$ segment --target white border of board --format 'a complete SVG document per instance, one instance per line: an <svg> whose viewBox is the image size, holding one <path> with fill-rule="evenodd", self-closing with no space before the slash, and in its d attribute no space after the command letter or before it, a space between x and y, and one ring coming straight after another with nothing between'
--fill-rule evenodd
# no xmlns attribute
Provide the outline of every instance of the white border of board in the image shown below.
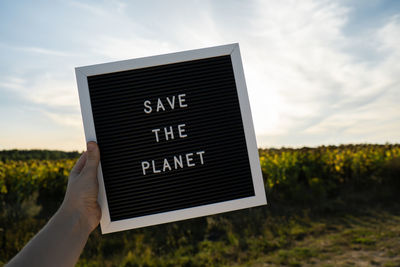
<svg viewBox="0 0 400 267"><path fill-rule="evenodd" d="M95 65L80 67L75 69L86 141L97 141L93 118L87 78L89 76L116 72L181 62L213 57L227 55L231 55L232 64L236 83L249 158L254 187L255 196L194 207L128 219L116 221L111 221L106 196L101 165L101 162L98 170L99 190L99 196L98 201L102 209L101 226L102 234L181 220L209 215L241 209L267 204L256 141L242 63L240 54L239 45L236 43L226 45L148 57L127 60Z"/></svg>

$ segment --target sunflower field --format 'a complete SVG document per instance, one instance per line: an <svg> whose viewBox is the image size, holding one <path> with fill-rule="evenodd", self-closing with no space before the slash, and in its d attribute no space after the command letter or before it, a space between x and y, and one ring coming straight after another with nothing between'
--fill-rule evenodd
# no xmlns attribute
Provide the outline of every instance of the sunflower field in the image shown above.
<svg viewBox="0 0 400 267"><path fill-rule="evenodd" d="M289 230L292 224L291 218L303 218L307 212L314 214L338 213L353 208L357 210L376 205L389 205L398 202L398 192L400 188L400 145L387 144L381 145L362 144L360 145L324 146L316 148L303 148L259 149L260 162L269 205L240 211L122 232L103 236L98 228L91 236L78 264L80 266L228 266L234 263L246 263L266 253L288 246L294 237ZM69 173L79 156L79 152L41 151L10 151L0 151L0 265L4 264L20 250L43 226L61 204L66 188Z"/></svg>

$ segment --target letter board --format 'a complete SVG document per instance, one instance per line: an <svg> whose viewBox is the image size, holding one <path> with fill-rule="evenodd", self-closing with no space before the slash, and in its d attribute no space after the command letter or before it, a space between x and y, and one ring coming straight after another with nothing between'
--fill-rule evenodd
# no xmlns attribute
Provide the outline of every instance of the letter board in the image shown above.
<svg viewBox="0 0 400 267"><path fill-rule="evenodd" d="M99 203L102 209L101 228L103 233L113 232L241 209L266 204L266 199L249 103L238 44L220 46L76 68L76 73L86 140L98 142L102 159L98 170L99 188Z"/></svg>

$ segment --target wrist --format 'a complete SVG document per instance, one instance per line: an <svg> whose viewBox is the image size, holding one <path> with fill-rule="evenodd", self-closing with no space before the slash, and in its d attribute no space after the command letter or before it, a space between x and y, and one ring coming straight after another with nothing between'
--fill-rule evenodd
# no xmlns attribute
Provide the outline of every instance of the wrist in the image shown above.
<svg viewBox="0 0 400 267"><path fill-rule="evenodd" d="M55 215L55 220L60 222L66 226L66 227L70 228L72 232L81 235L87 238L91 232L93 230L86 217L86 216L76 209L73 209L64 203L63 203L60 208Z"/></svg>

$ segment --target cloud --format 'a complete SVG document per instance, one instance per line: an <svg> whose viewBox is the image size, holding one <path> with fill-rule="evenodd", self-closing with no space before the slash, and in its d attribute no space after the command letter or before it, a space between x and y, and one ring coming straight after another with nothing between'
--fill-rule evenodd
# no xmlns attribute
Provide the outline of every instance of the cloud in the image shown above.
<svg viewBox="0 0 400 267"><path fill-rule="evenodd" d="M294 146L360 142L400 142L400 92L399 88L400 82L400 14L388 17L376 25L354 31L347 31L354 14L353 6L346 6L346 1L294 0L270 1L255 0L246 2L234 1L171 1L167 3L148 1L137 4L119 1L103 2L84 2L70 1L65 5L84 22L72 37L79 45L79 54L68 51L60 51L29 44L8 49L28 52L50 60L53 64L43 67L44 71L32 73L31 69L23 68L6 79L0 79L0 87L7 88L34 104L42 106L44 114L58 124L80 127L78 94L71 68L77 66L126 59L236 42L240 43L241 51L258 142L259 146ZM58 25L61 31L64 25Z"/></svg>
<svg viewBox="0 0 400 267"><path fill-rule="evenodd" d="M21 90L23 87L25 83L25 80L17 77L7 77L9 78L4 78L4 80L0 81L0 87L12 89L17 90Z"/></svg>
<svg viewBox="0 0 400 267"><path fill-rule="evenodd" d="M79 98L74 81L70 79L66 80L49 73L25 79L18 77L11 77L0 82L0 87L10 91L18 95L32 106L39 110L41 114L49 118L56 123L63 126L81 127L82 123L79 106Z"/></svg>
<svg viewBox="0 0 400 267"><path fill-rule="evenodd" d="M379 46L374 48L379 56L373 64L355 57L353 51L349 50L356 37L346 35L344 32L349 14L349 10L339 5L326 2L308 1L297 2L289 1L281 1L273 3L258 2L259 15L254 17L251 36L258 41L246 45L248 51L254 51L249 63L252 75L247 75L249 85L254 86L255 120L259 143L264 146L304 145L303 140L296 136L309 134L315 138L311 141L307 141L309 146L324 143L337 143L337 139L347 142L339 136L356 132L355 128L360 127L364 133L364 140L377 140L374 125L380 124L383 118L387 119L385 125L392 130L391 134L379 141L399 140L400 127L391 127L390 125L399 125L399 109L393 109L400 100L398 89L400 78L393 74L398 73L399 48L396 44L400 35L398 17L393 17L381 28L375 29L365 42L371 39ZM262 103L272 97L275 101L270 101L273 117L262 115ZM252 81L256 75L258 82ZM392 108L388 111L387 106Z"/></svg>
<svg viewBox="0 0 400 267"><path fill-rule="evenodd" d="M0 47L4 48L2 49L16 50L16 51L36 54L48 56L55 56L66 57L71 56L74 54L61 51L59 51L41 47L27 46L23 46L9 45L4 43L0 43Z"/></svg>
<svg viewBox="0 0 400 267"><path fill-rule="evenodd" d="M159 40L152 40L139 37L117 38L104 35L97 38L98 42L91 44L91 50L92 52L108 59L109 60L120 60L141 57L157 54L165 53L173 50L170 43Z"/></svg>
<svg viewBox="0 0 400 267"><path fill-rule="evenodd" d="M61 113L45 111L42 111L44 115L45 115L57 123L64 126L69 126L79 128L83 126L82 121L81 114L79 113L74 114L68 113Z"/></svg>
<svg viewBox="0 0 400 267"><path fill-rule="evenodd" d="M78 106L79 102L78 94L74 89L76 86L72 80L65 80L50 73L45 73L45 74L25 79L20 77L14 77L3 80L5 81L0 81L0 86L19 94L23 98L31 103L38 104L49 107L71 108L72 109L79 110Z"/></svg>
<svg viewBox="0 0 400 267"><path fill-rule="evenodd" d="M71 1L65 2L69 5L76 8L81 9L84 11L89 12L94 15L101 17L106 17L108 16L110 11L117 11L118 13L122 13L124 12L126 7L126 3L122 1L116 0L112 0L110 1L103 1L103 2L99 4L99 1L95 1L91 3L89 2L85 2L85 3L77 1Z"/></svg>
<svg viewBox="0 0 400 267"><path fill-rule="evenodd" d="M59 51L42 48L36 47L14 47L14 49L22 51L36 53L44 55L57 56L61 56L65 57L67 56L71 56L71 54Z"/></svg>

